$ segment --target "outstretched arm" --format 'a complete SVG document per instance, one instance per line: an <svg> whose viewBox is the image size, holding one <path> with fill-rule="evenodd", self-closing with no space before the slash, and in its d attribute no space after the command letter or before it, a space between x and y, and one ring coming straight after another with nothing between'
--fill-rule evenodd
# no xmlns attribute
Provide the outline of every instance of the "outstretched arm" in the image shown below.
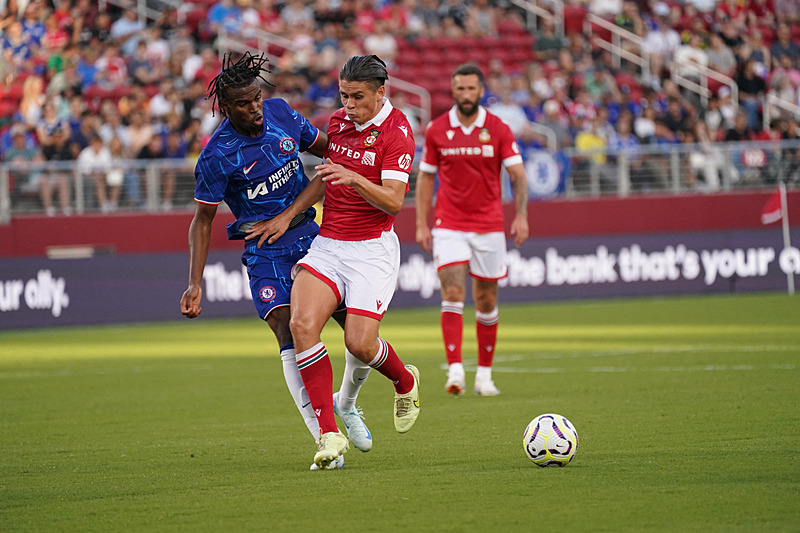
<svg viewBox="0 0 800 533"><path fill-rule="evenodd" d="M204 268L207 260L213 218L216 214L217 206L197 202L196 211L189 230L189 280L188 287L181 297L180 305L182 314L188 318L196 318L203 311L200 305L202 297L202 281Z"/></svg>

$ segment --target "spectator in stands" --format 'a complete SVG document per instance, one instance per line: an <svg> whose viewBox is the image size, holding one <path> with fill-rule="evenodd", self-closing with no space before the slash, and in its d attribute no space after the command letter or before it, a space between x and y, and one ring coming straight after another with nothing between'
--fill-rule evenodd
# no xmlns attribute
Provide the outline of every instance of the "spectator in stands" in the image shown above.
<svg viewBox="0 0 800 533"><path fill-rule="evenodd" d="M696 120L692 131L685 137L685 143L691 144L691 150L687 158L688 165L687 184L692 188L696 188L710 192L719 190L721 181L720 171L724 163L724 156L716 144L716 140L711 137L706 122L702 120Z"/></svg>
<svg viewBox="0 0 800 533"><path fill-rule="evenodd" d="M725 15L722 15L720 19L718 19L718 28L717 32L721 37L726 45L733 51L737 58L741 59L742 55L742 50L746 42L743 36L744 32L734 24L732 20Z"/></svg>
<svg viewBox="0 0 800 533"><path fill-rule="evenodd" d="M148 44L144 41L140 41L137 45L136 49L128 64L128 70L133 81L143 86L155 84L165 76L165 71L156 69L154 64L148 57Z"/></svg>
<svg viewBox="0 0 800 533"><path fill-rule="evenodd" d="M80 152L77 159L77 167L83 180L90 180L94 187L97 207L102 213L108 213L115 209L118 202L121 180L114 179L114 183L107 183L107 174L110 169L111 159L111 154L100 136L95 134L89 140L89 145ZM109 192L115 197L116 201L113 205L109 200ZM114 177L118 177L115 172Z"/></svg>
<svg viewBox="0 0 800 533"><path fill-rule="evenodd" d="M438 32L441 25L441 16L438 9L438 0L417 0L416 5L411 8L412 15L421 21L422 27L425 28L424 33L427 37L435 36Z"/></svg>
<svg viewBox="0 0 800 533"><path fill-rule="evenodd" d="M468 18L468 12L466 4L458 0L441 0L440 2L439 13L442 23L445 28L449 26L454 29L464 30L466 27L466 22Z"/></svg>
<svg viewBox="0 0 800 533"><path fill-rule="evenodd" d="M775 27L775 8L773 0L750 0L745 6L748 27L753 29L759 26L766 27Z"/></svg>
<svg viewBox="0 0 800 533"><path fill-rule="evenodd" d="M565 39L556 35L554 23L551 19L544 18L535 39L534 50L534 57L539 62L557 62L559 57L559 51L565 47L567 43Z"/></svg>
<svg viewBox="0 0 800 533"><path fill-rule="evenodd" d="M104 49L101 56L97 60L95 64L97 72L96 80L99 87L106 91L110 91L128 85L130 82L126 60L120 54L120 49L115 45L111 44L107 44Z"/></svg>
<svg viewBox="0 0 800 533"><path fill-rule="evenodd" d="M497 7L488 0L474 0L468 7L468 17L466 23L466 29L468 34L475 37L490 36L495 36L499 33L497 28L499 16Z"/></svg>
<svg viewBox="0 0 800 533"><path fill-rule="evenodd" d="M42 114L42 110L45 100L43 79L39 76L32 75L26 78L23 84L23 95L20 104L19 112L21 117L27 125L33 127L40 121Z"/></svg>
<svg viewBox="0 0 800 533"><path fill-rule="evenodd" d="M794 24L800 23L800 5L798 5L797 0L774 0L774 7L776 19L779 23Z"/></svg>
<svg viewBox="0 0 800 533"><path fill-rule="evenodd" d="M400 37L406 37L409 31L408 26L410 15L409 10L402 0L390 0L382 2L382 6L377 10L377 19L384 21L387 33Z"/></svg>
<svg viewBox="0 0 800 533"><path fill-rule="evenodd" d="M655 108L651 106L644 107L641 116L637 115L633 123L634 132L641 144L648 144L655 143L656 123L657 113Z"/></svg>
<svg viewBox="0 0 800 533"><path fill-rule="evenodd" d="M766 91L766 84L765 80L755 74L755 61L752 59L747 59L740 67L739 72L736 78L738 89L739 105L745 109L748 119L748 127L754 129L758 126L760 109L763 104Z"/></svg>
<svg viewBox="0 0 800 533"><path fill-rule="evenodd" d="M313 28L315 18L312 8L304 4L303 0L288 0L280 12L280 18L283 25L282 32L291 37L298 33L310 34Z"/></svg>
<svg viewBox="0 0 800 533"><path fill-rule="evenodd" d="M174 173L162 172L161 176L163 180L161 183L160 202L156 202L156 199L151 199L151 204L160 205L163 210L170 210L172 207L172 197L174 193L175 181L175 177ZM165 158L164 148L161 135L153 135L145 146L137 154L136 159L145 160L159 160ZM145 190L150 190L145 186Z"/></svg>
<svg viewBox="0 0 800 533"><path fill-rule="evenodd" d="M755 70L756 74L761 77L766 79L770 74L772 67L771 53L769 47L765 44L762 31L757 27L752 27L750 35L744 46L740 50L740 60L754 59L756 61Z"/></svg>
<svg viewBox="0 0 800 533"><path fill-rule="evenodd" d="M67 169L57 168L49 171L47 175L42 177L40 181L40 193L47 216L54 216L56 212L52 204L52 200L54 189L58 194L58 199L61 210L64 215L70 215L72 211L70 204L70 174ZM73 161L76 156L64 130L56 129L52 135L53 143L42 146L42 155L46 161Z"/></svg>
<svg viewBox="0 0 800 533"><path fill-rule="evenodd" d="M151 117L161 120L168 114L173 112L182 113L183 104L178 93L175 88L173 79L170 76L161 80L159 87L159 91L150 99L149 110Z"/></svg>
<svg viewBox="0 0 800 533"><path fill-rule="evenodd" d="M729 18L735 26L741 30L746 29L747 21L747 13L743 4L737 0L720 0L715 10L717 19L721 19L725 17Z"/></svg>
<svg viewBox="0 0 800 533"><path fill-rule="evenodd" d="M650 57L650 73L644 82L654 88L660 88L660 81L664 76L665 63L674 53L681 44L680 35L669 25L667 17L670 9L664 4L659 2L654 11L653 28L647 32L642 44L642 51Z"/></svg>
<svg viewBox="0 0 800 533"><path fill-rule="evenodd" d="M643 108L641 102L636 99L631 98L631 88L627 85L622 85L618 90L606 93L602 101L605 102L605 108L608 115L609 122L615 126L618 121L620 116L627 113L631 115L631 129L633 129L633 122L634 118L642 115Z"/></svg>
<svg viewBox="0 0 800 533"><path fill-rule="evenodd" d="M10 169L10 177L17 182L13 189L23 194L38 191L41 201L48 215L55 214L52 204L52 194L49 179L40 172L26 167L30 164L41 163L44 159L33 137L28 135L26 128L23 123L16 123L8 130L11 143L4 151L3 158L4 162L20 166ZM62 204L68 206L68 193Z"/></svg>
<svg viewBox="0 0 800 533"><path fill-rule="evenodd" d="M163 36L161 27L153 26L144 32L143 38L146 42L147 46L147 57L156 68L164 68L171 55L171 51L169 46L169 42Z"/></svg>
<svg viewBox="0 0 800 533"><path fill-rule="evenodd" d="M498 117L507 124L515 136L521 135L523 130L528 127L528 121L524 109L517 103L513 100L510 88L507 84L503 84L500 88L499 100L495 103L487 108L491 113Z"/></svg>
<svg viewBox="0 0 800 533"><path fill-rule="evenodd" d="M378 17L374 23L373 32L366 36L363 43L363 47L366 54L373 54L383 59L389 69L393 69L398 52L398 46L397 41L393 35L388 32L388 22Z"/></svg>
<svg viewBox="0 0 800 533"><path fill-rule="evenodd" d="M41 143L50 143L52 134L57 128L63 129L68 138L70 135L70 128L69 121L64 119L58 114L57 107L57 102L54 98L45 102L43 107L42 114L36 125L36 131L37 137Z"/></svg>
<svg viewBox="0 0 800 533"><path fill-rule="evenodd" d="M568 127L569 121L566 112L557 99L552 98L545 101L543 105L544 118L540 125L547 127L555 133L558 149L560 150L572 145L572 138L569 132Z"/></svg>
<svg viewBox="0 0 800 533"><path fill-rule="evenodd" d="M710 34L710 46L707 52L708 62L707 66L711 69L721 74L732 78L735 76L737 65L737 59L732 50L726 46L721 36L717 34Z"/></svg>
<svg viewBox="0 0 800 533"><path fill-rule="evenodd" d="M701 84L701 78L705 76L705 69L707 68L709 59L706 51L701 48L702 42L702 38L698 33L694 33L690 36L688 44L679 46L675 52L673 60L674 62L672 68L678 75L691 82L697 85ZM684 89L684 97L686 98L696 106L700 104L700 97L697 91L688 89Z"/></svg>
<svg viewBox="0 0 800 533"><path fill-rule="evenodd" d="M64 49L70 41L70 37L69 33L59 26L58 21L55 14L50 14L45 20L45 32L42 38L42 51L48 54L55 54Z"/></svg>
<svg viewBox="0 0 800 533"><path fill-rule="evenodd" d="M23 35L23 31L21 23L15 20L8 25L5 31L2 40L2 44L3 54L6 62L15 70L31 70L31 60L39 49Z"/></svg>
<svg viewBox="0 0 800 533"><path fill-rule="evenodd" d="M588 130L593 124L598 111L594 101L589 92L585 87L579 87L576 91L576 95L574 99L565 106L567 113L570 117L571 121L575 122L579 130Z"/></svg>
<svg viewBox="0 0 800 533"><path fill-rule="evenodd" d="M617 176L614 168L607 166L608 142L603 116L594 116L588 127L577 132L574 143L576 151L580 156L576 163L573 174L573 183L577 189L590 190L592 186L591 181L593 176L597 175L600 180L599 186L601 190L617 190Z"/></svg>
<svg viewBox="0 0 800 533"><path fill-rule="evenodd" d="M103 122L100 126L97 132L107 147L111 150L111 143L112 139L118 139L124 146L128 146L130 143L128 132L128 127L122 121L121 115L118 110L115 108L103 115Z"/></svg>
<svg viewBox="0 0 800 533"><path fill-rule="evenodd" d="M666 112L659 114L656 121L659 124L663 125L667 131L662 131L661 140L671 142L682 142L685 133L691 124L691 118L682 105L678 97L673 96L669 98ZM656 134L659 138L659 131L657 128Z"/></svg>
<svg viewBox="0 0 800 533"><path fill-rule="evenodd" d="M125 10L122 17L112 23L109 32L110 43L120 47L120 51L122 55L128 57L132 56L141 37L141 33L145 28L144 22L139 20L136 8L131 7Z"/></svg>
<svg viewBox="0 0 800 533"><path fill-rule="evenodd" d="M632 33L642 39L646 34L647 29L644 21L641 16L639 6L634 0L625 0L622 4L622 12L614 18L614 23L622 29Z"/></svg>
<svg viewBox="0 0 800 533"><path fill-rule="evenodd" d="M31 1L25 5L21 21L23 34L24 38L38 49L41 47L43 38L46 32L46 28L42 21L42 10L43 2L35 1Z"/></svg>
<svg viewBox="0 0 800 533"><path fill-rule="evenodd" d="M792 35L790 25L784 22L779 24L776 33L776 39L771 45L770 50L774 66L783 65L782 58L784 56L789 57L793 66L797 66L800 59L800 45L792 39Z"/></svg>

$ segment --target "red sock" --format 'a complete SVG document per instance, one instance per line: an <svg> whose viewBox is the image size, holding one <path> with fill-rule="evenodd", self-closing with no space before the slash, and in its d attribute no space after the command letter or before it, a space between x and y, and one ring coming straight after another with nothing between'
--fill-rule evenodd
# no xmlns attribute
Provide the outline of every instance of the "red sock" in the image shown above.
<svg viewBox="0 0 800 533"><path fill-rule="evenodd" d="M413 387L413 375L406 368L395 352L391 345L383 339L379 338L379 348L377 354L369 364L369 366L375 369L393 382L397 393L404 394L410 391Z"/></svg>
<svg viewBox="0 0 800 533"><path fill-rule="evenodd" d="M322 433L339 431L335 421L332 396L332 386L333 376L331 363L324 345L320 342L311 348L297 354L297 364L312 407L316 414Z"/></svg>
<svg viewBox="0 0 800 533"><path fill-rule="evenodd" d="M462 362L463 315L463 302L451 302L443 301L441 307L441 325L442 333L446 354L448 364Z"/></svg>
<svg viewBox="0 0 800 533"><path fill-rule="evenodd" d="M498 311L496 307L494 310L488 313L482 313L476 310L476 331L478 350L478 366L491 367L496 344L498 324Z"/></svg>

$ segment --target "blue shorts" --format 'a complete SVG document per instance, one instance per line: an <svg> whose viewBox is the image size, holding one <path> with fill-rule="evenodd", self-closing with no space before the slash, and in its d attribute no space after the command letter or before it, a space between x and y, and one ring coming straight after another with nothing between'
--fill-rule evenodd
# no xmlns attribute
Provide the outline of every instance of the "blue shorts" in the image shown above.
<svg viewBox="0 0 800 533"><path fill-rule="evenodd" d="M310 218L306 223L286 232L281 238L271 245L265 243L259 250L257 246L257 239L246 241L245 250L242 256L242 263L246 266L249 278L249 283L254 304L260 317L265 320L271 311L278 307L289 305L292 284L291 269L297 262L305 256L312 242L319 232L319 226Z"/></svg>

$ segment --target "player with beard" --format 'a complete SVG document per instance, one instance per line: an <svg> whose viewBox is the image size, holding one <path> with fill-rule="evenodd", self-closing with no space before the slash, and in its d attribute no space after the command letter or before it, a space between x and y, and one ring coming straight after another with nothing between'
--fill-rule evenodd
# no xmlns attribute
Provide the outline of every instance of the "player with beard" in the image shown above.
<svg viewBox="0 0 800 533"><path fill-rule="evenodd" d="M511 233L518 248L529 236L529 227L527 215L528 191L522 158L511 130L507 125L480 105L485 90L483 73L476 65L468 64L457 68L450 79L455 106L446 113L434 119L426 128L424 149L416 184L416 240L423 249L433 254L441 284L441 327L449 369L445 389L454 396L462 395L467 385L462 357L463 317L467 274L472 275L477 324L478 364L473 389L476 395L491 396L500 394L492 379L492 364L498 330L498 280L506 276L506 241L504 230L501 185L501 174L504 167L511 179L516 213L511 225ZM436 195L433 230L429 225L429 214L434 194L434 176L438 173L439 186Z"/></svg>
<svg viewBox="0 0 800 533"><path fill-rule="evenodd" d="M259 316L268 324L278 341L285 380L296 405L315 441L320 437L320 426L310 402L297 366L295 348L289 325L290 317L291 268L304 257L319 231L312 205L320 198L319 188L311 186L299 158L301 150L322 157L328 138L281 99L262 100L262 72L267 72L264 56L256 57L246 53L237 63L223 61L222 71L211 83L209 96L218 101L220 113L225 117L201 153L196 166L195 214L189 229L189 284L180 301L182 315L195 319L201 312L203 270L207 261L212 224L218 205L224 201L237 219L227 226L228 239L245 240L242 262L247 268L252 297ZM336 412L345 423L350 440L356 448L366 452L372 448L372 437L354 404L359 390L371 369L347 351L341 390L337 393L341 406ZM344 467L344 458L340 455L323 465L329 469ZM338 323L344 325L345 313L331 309L326 318L333 314ZM311 470L320 469L315 463Z"/></svg>

